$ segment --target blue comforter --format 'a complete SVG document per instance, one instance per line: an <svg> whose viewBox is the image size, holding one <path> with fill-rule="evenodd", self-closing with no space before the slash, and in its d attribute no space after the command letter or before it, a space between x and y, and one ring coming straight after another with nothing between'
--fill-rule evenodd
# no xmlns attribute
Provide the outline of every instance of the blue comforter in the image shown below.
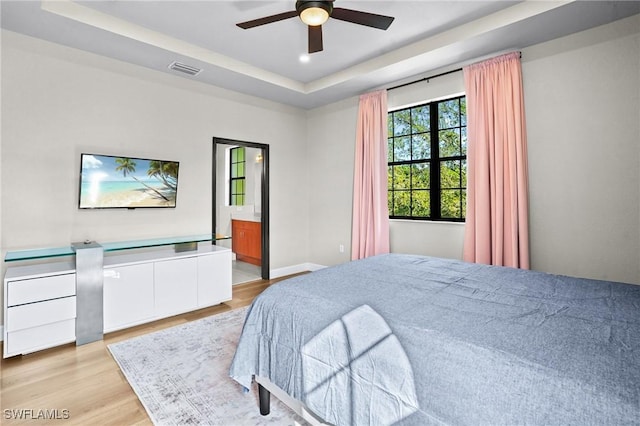
<svg viewBox="0 0 640 426"><path fill-rule="evenodd" d="M640 286L576 278L420 256L389 254L343 264L277 283L262 293L250 307L229 375L248 389L254 375L266 377L328 422L337 425L395 424L400 425L621 425L640 424Z"/></svg>

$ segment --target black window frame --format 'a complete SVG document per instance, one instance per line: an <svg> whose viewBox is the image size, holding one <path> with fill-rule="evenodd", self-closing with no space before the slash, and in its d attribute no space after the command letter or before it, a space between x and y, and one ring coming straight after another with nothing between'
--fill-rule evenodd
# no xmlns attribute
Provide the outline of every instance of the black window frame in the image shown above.
<svg viewBox="0 0 640 426"><path fill-rule="evenodd" d="M466 130L467 126L466 95L460 95L394 110L388 112L388 140L387 144L388 154L387 162L388 168L389 218L430 221L464 222L466 214L466 201L467 143ZM411 158L396 161L394 148L396 139L409 137L410 142L415 135L428 134L430 139L428 144L430 152L429 158L413 158L413 144L409 142ZM409 173L410 179L409 188L395 188L394 166L407 166L412 168L416 165L429 166L429 181L428 188L415 188L413 181L413 171ZM409 126L410 130L408 134L395 135L395 125L394 114L415 110L427 107L429 110L429 129L425 132L415 132L412 113L409 114ZM460 136L460 150L457 155L440 156L440 132L452 130L458 131ZM438 112L442 103L458 100L459 110L458 122L457 126L440 127ZM441 203L442 191L460 191L460 215L456 217L443 216ZM443 163L449 161L460 162L459 187L442 188L441 169ZM409 209L410 215L394 215L394 193L399 191L409 191L411 199ZM429 191L429 216L414 215L414 191ZM460 106L464 100L464 113ZM388 158L393 155L394 159Z"/></svg>
<svg viewBox="0 0 640 426"><path fill-rule="evenodd" d="M234 147L229 149L229 206L241 206L245 204L246 190L246 152L245 147ZM234 166L239 164L243 164L243 172L241 176L240 175L234 176ZM234 151L243 151L242 161L234 161ZM238 187L235 183L242 180L243 184L242 187L244 191L238 192L234 190ZM242 203L240 204L236 203L238 195L242 197Z"/></svg>

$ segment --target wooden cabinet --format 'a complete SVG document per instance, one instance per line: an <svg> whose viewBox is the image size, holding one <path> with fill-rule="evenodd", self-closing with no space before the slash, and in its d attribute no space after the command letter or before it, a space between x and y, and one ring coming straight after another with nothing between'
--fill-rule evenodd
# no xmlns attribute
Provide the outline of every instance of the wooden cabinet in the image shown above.
<svg viewBox="0 0 640 426"><path fill-rule="evenodd" d="M237 260L238 260L261 266L261 222L238 220L232 219L232 250L236 255Z"/></svg>

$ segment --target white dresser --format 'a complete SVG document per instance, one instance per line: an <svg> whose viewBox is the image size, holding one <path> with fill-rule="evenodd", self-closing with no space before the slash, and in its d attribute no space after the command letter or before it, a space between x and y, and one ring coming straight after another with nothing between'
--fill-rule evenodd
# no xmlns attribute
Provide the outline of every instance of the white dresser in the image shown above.
<svg viewBox="0 0 640 426"><path fill-rule="evenodd" d="M75 341L76 293L75 272L71 263L59 263L8 268L5 275L4 284L4 357L23 353L27 353L70 342Z"/></svg>
<svg viewBox="0 0 640 426"><path fill-rule="evenodd" d="M104 257L103 306L104 332L110 332L174 315L218 304L232 299L231 271L232 255L230 249L214 245L204 245L193 251L177 252L170 246L112 254ZM8 267L4 279L4 358L28 353L75 341L76 337L76 279L74 261L54 261L47 263Z"/></svg>

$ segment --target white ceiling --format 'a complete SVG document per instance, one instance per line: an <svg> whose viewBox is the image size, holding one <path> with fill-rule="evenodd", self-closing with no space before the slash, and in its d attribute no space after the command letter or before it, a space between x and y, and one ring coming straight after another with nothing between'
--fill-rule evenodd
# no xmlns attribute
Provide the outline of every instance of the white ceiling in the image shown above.
<svg viewBox="0 0 640 426"><path fill-rule="evenodd" d="M525 47L640 13L640 1L403 1L360 1L336 0L335 6L391 16L396 18L387 31L380 30L331 19L323 26L324 51L312 54L308 63L299 62L299 58L307 49L307 28L297 17L247 30L237 28L236 23L293 10L296 1L132 1L122 0L100 1L75 1L67 0L19 1L1 0L0 9L2 28L161 71L302 108L308 109L407 80L428 76L430 72L458 66L488 55ZM198 76L190 76L168 69L168 65L175 60L204 69Z"/></svg>

